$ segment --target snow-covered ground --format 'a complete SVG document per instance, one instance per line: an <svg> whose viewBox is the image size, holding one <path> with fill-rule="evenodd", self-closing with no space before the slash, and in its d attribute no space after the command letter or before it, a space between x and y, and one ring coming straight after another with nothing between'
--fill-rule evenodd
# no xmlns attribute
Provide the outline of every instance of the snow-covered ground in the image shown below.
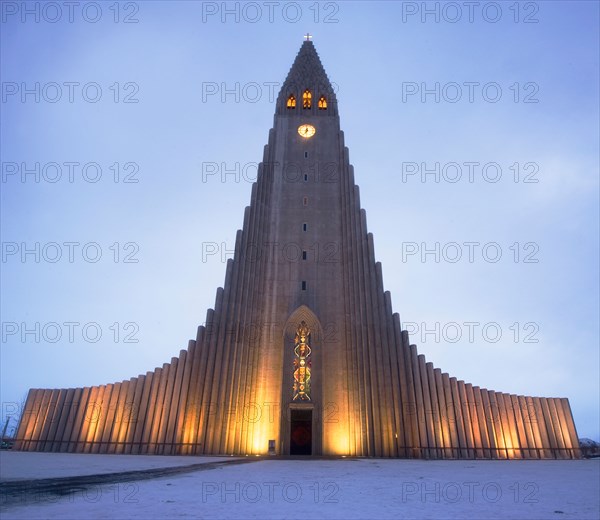
<svg viewBox="0 0 600 520"><path fill-rule="evenodd" d="M115 455L56 453L45 453L10 451L0 451L0 481L52 478L112 473L178 466L184 466L208 462L214 462L231 459L231 457L203 457Z"/></svg>
<svg viewBox="0 0 600 520"><path fill-rule="evenodd" d="M532 519L600 519L600 460L560 461L430 461L371 459L342 459L338 460L259 460L248 464L225 466L164 478L94 487L62 496L40 496L35 503L2 508L2 519L73 518L139 518L143 519L164 518L331 518L348 519L355 518ZM42 466L50 464L60 467L65 455L31 454L29 470L21 469L28 475L48 476L48 471ZM132 461L130 456L111 456L88 456L93 465L111 464L115 468L135 464L139 469L145 462ZM156 458L171 466L173 457L136 457L155 467ZM195 458L181 457L182 465L200 462ZM42 463L37 465L35 457L41 457ZM87 474L89 464L81 467ZM11 458L3 456L2 463Z"/></svg>

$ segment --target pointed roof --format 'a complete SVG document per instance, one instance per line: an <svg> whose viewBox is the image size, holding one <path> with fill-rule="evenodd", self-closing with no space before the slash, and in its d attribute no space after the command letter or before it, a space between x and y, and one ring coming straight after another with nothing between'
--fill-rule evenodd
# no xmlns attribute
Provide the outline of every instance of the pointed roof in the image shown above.
<svg viewBox="0 0 600 520"><path fill-rule="evenodd" d="M325 95L331 105L336 105L336 100L335 91L329 79L321 62L313 42L309 40L305 40L302 45L288 74L279 93L278 104L280 107L291 93L298 96L307 89L311 90L315 96Z"/></svg>

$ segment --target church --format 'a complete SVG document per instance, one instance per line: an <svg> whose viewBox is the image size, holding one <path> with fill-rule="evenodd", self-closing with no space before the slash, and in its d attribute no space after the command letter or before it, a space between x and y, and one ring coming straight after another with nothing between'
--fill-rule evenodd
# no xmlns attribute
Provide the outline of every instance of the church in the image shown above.
<svg viewBox="0 0 600 520"><path fill-rule="evenodd" d="M567 459L580 457L579 443L568 399L516 395L482 388L450 376L420 356L392 307L391 294L384 290L382 267L375 259L374 242L366 222L340 122L336 96L311 39L306 36L278 96L273 124L243 218L243 228L237 232L234 257L226 263L225 281L195 338L168 363L125 381L81 388L30 389L17 432L15 450L59 452L182 455L186 454L389 457L439 459Z"/></svg>

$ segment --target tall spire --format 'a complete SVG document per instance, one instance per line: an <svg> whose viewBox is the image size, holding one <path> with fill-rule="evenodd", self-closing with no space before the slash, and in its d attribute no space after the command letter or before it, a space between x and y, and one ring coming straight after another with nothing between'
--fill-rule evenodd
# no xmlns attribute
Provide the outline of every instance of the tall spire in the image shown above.
<svg viewBox="0 0 600 520"><path fill-rule="evenodd" d="M301 99L301 95L308 88L317 99L322 95L326 97L329 106L328 115L337 115L337 102L334 89L325 71L310 35L308 33L296 57L279 93L277 104L277 113L285 113L286 109L286 102L289 96L293 94L297 99Z"/></svg>

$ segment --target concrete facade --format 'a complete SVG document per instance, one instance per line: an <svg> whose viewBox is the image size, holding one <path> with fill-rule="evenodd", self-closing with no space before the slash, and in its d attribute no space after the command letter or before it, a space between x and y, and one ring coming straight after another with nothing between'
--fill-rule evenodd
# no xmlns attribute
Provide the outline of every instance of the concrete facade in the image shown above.
<svg viewBox="0 0 600 520"><path fill-rule="evenodd" d="M207 312L206 325L179 355L155 370L126 381L94 387L54 390L30 389L17 435L17 450L102 453L179 454L297 454L432 458L579 458L577 434L567 399L518 396L475 387L441 372L419 354L392 309L391 296L384 290L381 264L375 261L374 247L340 126L336 97L311 41L305 41L278 96L274 121L252 191L250 206L245 209L243 229L237 232L234 258L228 261L224 286L218 289L214 308ZM316 131L310 138L298 128L310 124Z"/></svg>

